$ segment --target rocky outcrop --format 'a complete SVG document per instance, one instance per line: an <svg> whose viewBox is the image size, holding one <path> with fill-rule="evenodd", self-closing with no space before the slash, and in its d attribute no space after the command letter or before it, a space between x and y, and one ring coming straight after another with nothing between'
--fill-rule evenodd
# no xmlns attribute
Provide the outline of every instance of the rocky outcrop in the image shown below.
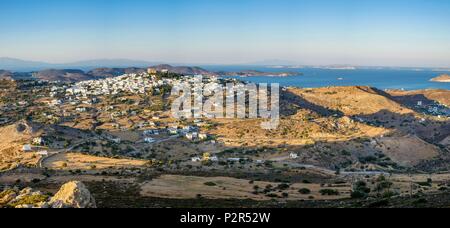
<svg viewBox="0 0 450 228"><path fill-rule="evenodd" d="M46 195L39 191L35 191L30 188L26 188L20 191L16 188L14 189L8 189L0 193L0 207L19 208L43 208L46 202L50 196Z"/></svg>
<svg viewBox="0 0 450 228"><path fill-rule="evenodd" d="M52 197L49 196L39 191L35 191L30 188L26 188L19 191L17 188L13 189L7 189L0 193L0 208L4 207L9 208L95 208L96 204L94 199L84 184L80 182L74 181L75 182L70 182L62 186L60 190Z"/></svg>
<svg viewBox="0 0 450 228"><path fill-rule="evenodd" d="M62 186L61 188L49 202L52 208L95 208L96 204L94 199L91 195L89 191L83 183L76 181L70 182Z"/></svg>

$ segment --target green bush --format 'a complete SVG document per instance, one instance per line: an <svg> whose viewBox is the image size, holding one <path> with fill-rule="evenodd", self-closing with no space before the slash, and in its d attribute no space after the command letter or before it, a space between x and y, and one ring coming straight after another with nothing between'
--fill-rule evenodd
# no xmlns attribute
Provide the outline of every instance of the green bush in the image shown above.
<svg viewBox="0 0 450 228"><path fill-rule="evenodd" d="M324 196L334 196L339 195L339 191L334 189L324 189L320 190L320 193Z"/></svg>
<svg viewBox="0 0 450 228"><path fill-rule="evenodd" d="M286 190L290 188L290 185L288 184L279 184L277 187L277 189L282 190Z"/></svg>
<svg viewBox="0 0 450 228"><path fill-rule="evenodd" d="M306 188L303 188L299 190L299 193L305 195L307 195L311 193L311 190Z"/></svg>
<svg viewBox="0 0 450 228"><path fill-rule="evenodd" d="M385 181L378 183L376 187L376 190L379 191L380 191L391 188L393 184L393 183L388 181Z"/></svg>
<svg viewBox="0 0 450 228"><path fill-rule="evenodd" d="M271 193L269 194L268 194L265 196L272 198L276 198L279 196L277 194Z"/></svg>
<svg viewBox="0 0 450 228"><path fill-rule="evenodd" d="M213 182L208 182L204 183L204 185L212 187L213 186L217 186L217 184Z"/></svg>

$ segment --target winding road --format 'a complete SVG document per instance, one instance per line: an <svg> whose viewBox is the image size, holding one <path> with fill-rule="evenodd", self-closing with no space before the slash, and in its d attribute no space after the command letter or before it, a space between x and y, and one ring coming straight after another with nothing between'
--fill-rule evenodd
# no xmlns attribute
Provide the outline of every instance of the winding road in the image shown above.
<svg viewBox="0 0 450 228"><path fill-rule="evenodd" d="M38 167L41 168L46 168L43 165L46 160L54 156L62 153L66 153L83 144L85 143L79 143L67 148L63 149L53 152L50 153L50 151L48 156L44 156L39 159L38 163Z"/></svg>

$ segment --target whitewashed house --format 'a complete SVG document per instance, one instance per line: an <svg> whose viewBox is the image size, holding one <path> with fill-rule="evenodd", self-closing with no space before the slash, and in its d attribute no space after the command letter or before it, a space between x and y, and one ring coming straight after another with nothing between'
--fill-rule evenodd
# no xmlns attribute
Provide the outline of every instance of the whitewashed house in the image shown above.
<svg viewBox="0 0 450 228"><path fill-rule="evenodd" d="M145 135L159 135L159 130L155 129L151 129L153 130L146 130L142 133Z"/></svg>
<svg viewBox="0 0 450 228"><path fill-rule="evenodd" d="M200 140L204 140L208 139L208 135L203 133L199 134L198 135L198 136Z"/></svg>
<svg viewBox="0 0 450 228"><path fill-rule="evenodd" d="M41 151L37 152L37 155L46 156L48 156L48 151Z"/></svg>
<svg viewBox="0 0 450 228"><path fill-rule="evenodd" d="M169 134L173 135L177 135L178 133L178 129L174 128L169 128L168 130Z"/></svg>
<svg viewBox="0 0 450 228"><path fill-rule="evenodd" d="M23 146L22 150L25 152L31 152L32 150L32 149L31 145L27 144Z"/></svg>
<svg viewBox="0 0 450 228"><path fill-rule="evenodd" d="M198 133L194 132L190 132L192 133L187 133L186 136L187 139L190 140L195 140L199 137Z"/></svg>

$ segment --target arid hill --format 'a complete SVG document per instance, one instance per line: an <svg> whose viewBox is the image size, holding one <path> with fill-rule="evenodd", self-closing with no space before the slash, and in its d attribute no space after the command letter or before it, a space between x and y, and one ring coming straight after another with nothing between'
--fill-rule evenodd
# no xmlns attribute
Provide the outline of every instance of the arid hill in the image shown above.
<svg viewBox="0 0 450 228"><path fill-rule="evenodd" d="M424 105L432 103L436 101L449 107L450 107L450 90L424 90L408 91L392 90L387 92L397 101L403 104L408 105L413 105L413 106L418 104L418 102L422 102Z"/></svg>
<svg viewBox="0 0 450 228"><path fill-rule="evenodd" d="M22 151L22 146L27 143L31 142L32 138L39 136L42 132L31 124L24 121L17 122L18 123L0 128L0 170L9 169L19 165L35 165L38 159L31 153L26 153Z"/></svg>
<svg viewBox="0 0 450 228"><path fill-rule="evenodd" d="M218 136L219 141L232 148L257 148L262 146L279 148L274 151L279 151L280 144L287 151L299 153L301 163L331 168L336 167L342 167L349 162L356 164L362 159L384 156L390 160L374 162L386 167L392 166L391 162L408 167L415 166L423 161L436 159L442 152L437 145L450 134L450 128L445 120L438 121L432 118L422 120L421 115L396 100L391 95L377 89L368 87L332 87L328 88L308 89L291 88L283 92L281 103L282 118L278 130L266 131L260 128L261 120L224 120L210 133ZM274 154L269 149L267 153L261 152L257 158L272 159L289 158L288 153L278 152ZM437 93L428 92L438 97Z"/></svg>
<svg viewBox="0 0 450 228"><path fill-rule="evenodd" d="M371 87L354 86L350 87L333 87L313 89L298 89L294 88L289 90L288 92L300 97L310 103L319 106L324 107L330 110L334 110L348 116L360 115L369 115L376 114L383 111L387 111L403 115L413 113L413 110L404 107L400 104L390 98L389 95L382 91Z"/></svg>

